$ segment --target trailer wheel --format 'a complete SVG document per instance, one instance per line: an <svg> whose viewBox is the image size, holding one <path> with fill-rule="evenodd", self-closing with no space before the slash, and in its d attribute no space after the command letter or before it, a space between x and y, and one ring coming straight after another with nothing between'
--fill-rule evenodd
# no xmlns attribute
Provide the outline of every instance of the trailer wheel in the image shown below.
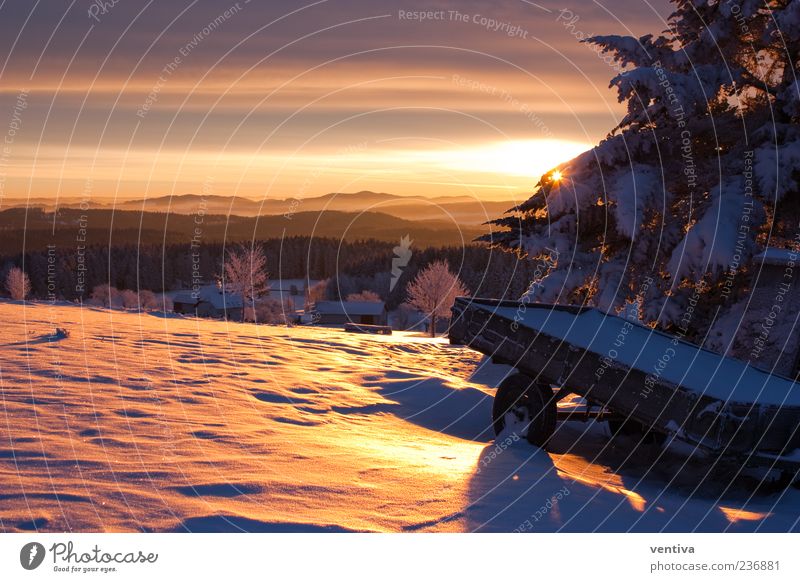
<svg viewBox="0 0 800 582"><path fill-rule="evenodd" d="M557 415L557 408L553 393L548 385L534 382L531 378L523 374L516 374L506 378L497 389L493 404L493 425L495 434L499 435L505 429L507 415L512 414L523 428L527 425L527 430L524 435L530 443L543 448L555 430Z"/></svg>
<svg viewBox="0 0 800 582"><path fill-rule="evenodd" d="M612 438L623 436L638 440L638 444L648 444L662 446L666 439L666 435L648 428L644 425L632 419L629 418L625 419L616 419L608 420L608 426L610 430Z"/></svg>

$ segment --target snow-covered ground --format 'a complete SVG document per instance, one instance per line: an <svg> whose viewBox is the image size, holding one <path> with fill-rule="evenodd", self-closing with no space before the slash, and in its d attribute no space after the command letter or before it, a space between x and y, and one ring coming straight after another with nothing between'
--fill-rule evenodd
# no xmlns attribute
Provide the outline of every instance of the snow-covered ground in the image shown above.
<svg viewBox="0 0 800 582"><path fill-rule="evenodd" d="M0 302L0 531L544 531L798 531L800 492L794 489L759 496L734 483L704 479L704 461L642 448L631 455L631 443L608 441L604 424L561 424L547 453L510 434L495 443L490 428L492 390L508 370L483 362L479 353L415 335L367 336L320 328L284 328L76 307ZM69 330L66 339L52 334L57 326Z"/></svg>

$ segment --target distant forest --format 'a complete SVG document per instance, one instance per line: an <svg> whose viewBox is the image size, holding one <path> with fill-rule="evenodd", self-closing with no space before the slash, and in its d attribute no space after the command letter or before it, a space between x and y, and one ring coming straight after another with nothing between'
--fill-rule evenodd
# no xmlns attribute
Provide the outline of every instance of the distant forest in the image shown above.
<svg viewBox="0 0 800 582"><path fill-rule="evenodd" d="M375 240L342 241L335 238L297 237L261 239L268 261L268 272L271 279L307 278L313 280L329 280L326 295L332 300L365 290L375 291L392 309L406 300L405 285L423 267L435 260L446 259L474 296L518 299L534 277L537 266L533 261L518 258L515 254L491 249L483 245L450 246L418 248L412 243L410 261L395 270L400 275L393 280L391 267L400 265L394 250L397 244ZM74 248L55 247L14 255L5 255L0 261L0 280L5 280L6 273L14 266L22 267L30 277L32 289L31 297L38 299L86 300L96 285L109 284L119 289L146 290L161 292L191 287L194 274L208 282L215 282L221 271L224 251L222 243L208 243L195 246L184 244L158 244L88 245L79 255Z"/></svg>
<svg viewBox="0 0 800 582"><path fill-rule="evenodd" d="M297 236L326 237L351 241L372 239L395 243L405 236L410 236L420 247L450 245L472 240L490 230L489 226L465 225L438 220L407 220L379 212L301 211L278 215L247 217L232 215L161 213L117 210L84 210L68 208L49 213L39 208L13 208L0 211L0 257L45 249L48 245L75 250L78 246L101 245L112 246L148 244L185 244L198 237L204 244L245 241Z"/></svg>

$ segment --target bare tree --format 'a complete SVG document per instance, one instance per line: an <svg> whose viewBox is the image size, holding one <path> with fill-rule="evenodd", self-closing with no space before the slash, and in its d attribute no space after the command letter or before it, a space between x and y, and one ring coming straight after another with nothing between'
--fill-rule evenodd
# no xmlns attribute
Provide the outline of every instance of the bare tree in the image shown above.
<svg viewBox="0 0 800 582"><path fill-rule="evenodd" d="M126 289L121 291L120 292L120 299L122 303L123 307L127 308L132 309L140 308L140 297L138 293L132 290Z"/></svg>
<svg viewBox="0 0 800 582"><path fill-rule="evenodd" d="M294 314L294 306L291 300L287 298L285 301L268 297L258 301L253 312L253 320L258 323L265 324L272 324L291 325L291 320L290 314Z"/></svg>
<svg viewBox="0 0 800 582"><path fill-rule="evenodd" d="M329 280L325 279L316 283L316 284L307 289L306 298L304 308L308 310L314 304L318 301L324 300L327 294Z"/></svg>
<svg viewBox="0 0 800 582"><path fill-rule="evenodd" d="M267 284L266 257L262 247L258 245L247 247L242 245L237 249L231 250L224 265L223 282L223 287L227 293L239 295L243 300L242 321L245 321L245 308L255 309L255 300L267 292Z"/></svg>
<svg viewBox="0 0 800 582"><path fill-rule="evenodd" d="M142 309L147 310L153 310L158 309L160 305L155 293L149 290L139 290L139 303Z"/></svg>
<svg viewBox="0 0 800 582"><path fill-rule="evenodd" d="M119 289L108 284L102 284L94 287L91 293L90 298L91 302L95 304L110 308L123 306Z"/></svg>
<svg viewBox="0 0 800 582"><path fill-rule="evenodd" d="M353 293L346 296L346 301L363 302L381 302L381 298L378 294L373 291L369 290L364 290L359 293Z"/></svg>
<svg viewBox="0 0 800 582"><path fill-rule="evenodd" d="M447 318L457 296L467 295L469 292L457 276L450 272L448 263L444 261L436 261L418 273L415 279L408 285L407 290L410 304L427 315L430 319L430 336L435 338L437 318Z"/></svg>
<svg viewBox="0 0 800 582"><path fill-rule="evenodd" d="M31 287L30 280L27 274L18 267L13 267L7 274L5 285L8 292L14 300L24 300L31 291Z"/></svg>

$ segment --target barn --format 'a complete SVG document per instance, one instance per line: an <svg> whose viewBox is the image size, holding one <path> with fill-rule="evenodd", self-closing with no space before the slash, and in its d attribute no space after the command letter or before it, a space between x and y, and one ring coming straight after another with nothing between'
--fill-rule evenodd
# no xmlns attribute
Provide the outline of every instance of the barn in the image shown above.
<svg viewBox="0 0 800 582"><path fill-rule="evenodd" d="M368 325L387 325L387 314L385 303L372 301L318 301L312 311L312 321L317 324L326 325L352 323Z"/></svg>

